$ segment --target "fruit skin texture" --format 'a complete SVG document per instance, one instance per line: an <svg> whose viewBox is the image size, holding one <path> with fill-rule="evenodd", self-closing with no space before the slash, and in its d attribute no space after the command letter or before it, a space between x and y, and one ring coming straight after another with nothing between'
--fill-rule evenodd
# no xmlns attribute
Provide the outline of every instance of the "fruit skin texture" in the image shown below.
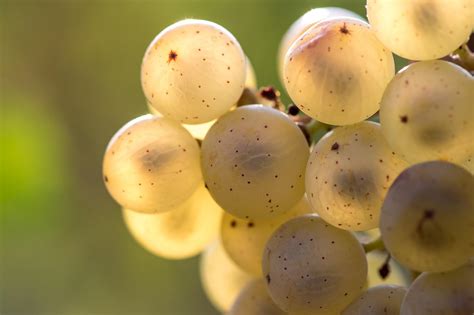
<svg viewBox="0 0 474 315"><path fill-rule="evenodd" d="M386 89L381 103L380 116L383 133L392 148L410 162L414 163L438 159L446 160L463 165L474 172L474 147L472 143L472 136L474 132L474 113L472 100L474 99L474 78L464 69L450 62L437 60L413 63L402 70L395 76Z"/></svg>
<svg viewBox="0 0 474 315"><path fill-rule="evenodd" d="M388 189L393 181L408 164L392 151L382 134L380 124L373 122L364 121L360 123L336 128L327 134L314 146L307 164L305 180L306 184L306 193L314 210L327 222L339 228L356 231L368 230L379 226L380 209Z"/></svg>
<svg viewBox="0 0 474 315"><path fill-rule="evenodd" d="M316 215L306 215L292 219L281 226L276 230L267 243L263 258L262 269L269 293L276 304L283 310L291 314L306 315L337 314L361 293L367 277L367 263L364 251L354 235L349 232L334 227L326 223Z"/></svg>
<svg viewBox="0 0 474 315"><path fill-rule="evenodd" d="M380 314L389 315L400 315L400 307L407 290L405 287L393 285L380 285L369 289L347 307L340 315L382 315Z"/></svg>
<svg viewBox="0 0 474 315"><path fill-rule="evenodd" d="M474 178L468 171L454 164L440 161L433 161L414 165L402 172L392 185L386 197L381 212L380 229L385 246L392 256L403 265L413 270L421 271L440 272L454 269L466 263L474 254Z"/></svg>
<svg viewBox="0 0 474 315"><path fill-rule="evenodd" d="M277 307L269 296L264 282L262 279L253 281L243 288L228 314L226 315L284 315L287 314Z"/></svg>
<svg viewBox="0 0 474 315"><path fill-rule="evenodd" d="M424 60L437 59L447 55L467 41L474 26L474 3L470 0L392 0L367 0L367 15L370 23L380 41L396 54L411 60Z"/></svg>
<svg viewBox="0 0 474 315"><path fill-rule="evenodd" d="M309 153L309 149L303 134L287 115L272 108L259 105L249 105L238 108L221 117L212 127L207 134L202 144L202 168L205 181L211 194L216 201L224 210L237 217L247 219L254 219L275 216L288 210L300 200L304 193L304 170Z"/></svg>
<svg viewBox="0 0 474 315"><path fill-rule="evenodd" d="M408 291L402 304L400 315L432 315L436 314L449 315L466 315L474 313L474 263L471 259L469 263L453 271L438 273L423 273L413 282Z"/></svg>
<svg viewBox="0 0 474 315"><path fill-rule="evenodd" d="M243 90L246 77L246 58L239 44L233 35L220 25L208 21L187 19L176 23L163 30L151 43L147 49L142 63L141 74L142 87L147 100L154 108L165 116L176 120L182 123L195 124L203 123L216 118L228 111L238 100Z"/></svg>
<svg viewBox="0 0 474 315"><path fill-rule="evenodd" d="M390 51L381 44L367 23L360 20L348 18L339 18L322 21L308 30L295 41L286 54L284 68L285 86L293 102L306 114L319 121L333 125L346 125L359 122L372 116L379 108L384 89L393 76L395 71L393 57Z"/></svg>
<svg viewBox="0 0 474 315"><path fill-rule="evenodd" d="M190 197L202 180L200 165L199 147L195 139L178 123L167 118L144 115L129 122L116 133L110 141L105 153L103 163L103 174L106 187L113 198L124 208L147 213L159 213L169 211Z"/></svg>

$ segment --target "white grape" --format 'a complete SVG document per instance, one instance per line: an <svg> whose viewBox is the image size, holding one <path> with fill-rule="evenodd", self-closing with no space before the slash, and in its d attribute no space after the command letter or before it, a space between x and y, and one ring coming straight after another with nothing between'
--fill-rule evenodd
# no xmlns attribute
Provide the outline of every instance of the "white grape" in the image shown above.
<svg viewBox="0 0 474 315"><path fill-rule="evenodd" d="M142 88L149 103L161 113L166 116L184 123L198 124L213 120L226 112L237 102L244 88L246 65L245 56L239 44L233 35L220 25L208 21L188 19L176 23L163 30L150 44L143 59L141 74Z"/></svg>
<svg viewBox="0 0 474 315"><path fill-rule="evenodd" d="M465 165L473 171L472 162L474 155L474 147L472 143L472 136L474 132L474 112L472 104L474 97L474 79L466 70L450 62L437 60L413 63L398 73L388 86L384 94L381 105L380 116L383 133L390 145L407 160L413 163L438 159L446 160Z"/></svg>
<svg viewBox="0 0 474 315"><path fill-rule="evenodd" d="M263 280L259 279L251 282L242 290L237 298L228 314L229 315L284 315L287 314L277 307L273 301L268 294L265 284Z"/></svg>
<svg viewBox="0 0 474 315"><path fill-rule="evenodd" d="M190 197L197 187L202 178L200 167L199 147L195 139L182 127L176 122L166 118L149 115L144 115L131 121L121 128L112 138L106 150L103 162L103 176L107 189L112 196L122 207L140 212L155 213L169 211Z"/></svg>
<svg viewBox="0 0 474 315"><path fill-rule="evenodd" d="M338 18L321 21L310 28L293 43L285 57L284 72L284 83L289 95L293 101L304 113L321 122L333 125L346 125L356 123L368 118L378 111L384 89L394 75L394 63L392 53L381 44L367 23L360 20L348 18Z"/></svg>
<svg viewBox="0 0 474 315"><path fill-rule="evenodd" d="M367 14L369 21L381 42L398 55L411 60L422 60L437 59L449 54L467 41L474 26L474 2L470 0L382 0L367 0Z"/></svg>
<svg viewBox="0 0 474 315"><path fill-rule="evenodd" d="M212 196L223 209L236 217L254 219L276 215L287 211L301 199L304 193L304 171L309 152L308 146L304 136L295 123L286 115L272 108L259 105L247 105L239 108L223 116L215 123L206 136L202 144L202 168L204 177Z"/></svg>
<svg viewBox="0 0 474 315"><path fill-rule="evenodd" d="M262 255L267 241L275 230L282 224L292 218L301 215L311 213L311 208L306 197L303 197L292 209L280 215L271 218L252 220L254 219L239 219L226 212L222 218L221 231L221 236L223 245L226 251L233 260L238 265L243 269L252 274L261 275Z"/></svg>
<svg viewBox="0 0 474 315"><path fill-rule="evenodd" d="M439 273L423 273L414 281L410 287L402 304L400 315L432 315L436 314L449 315L469 315L474 313L474 263L471 259L470 263L452 271Z"/></svg>
<svg viewBox="0 0 474 315"><path fill-rule="evenodd" d="M419 271L439 272L454 269L467 262L474 254L474 178L468 171L454 164L438 161L417 164L403 171L393 183L383 204L380 221L380 228L385 246L390 252L394 258L408 268Z"/></svg>
<svg viewBox="0 0 474 315"><path fill-rule="evenodd" d="M393 285L381 285L370 288L349 305L341 314L342 315L400 315L400 308L407 291L405 287Z"/></svg>
<svg viewBox="0 0 474 315"><path fill-rule="evenodd" d="M390 148L384 138L379 124L367 121L356 124L337 128L328 133L314 146L307 165L306 174L306 192L314 210L327 222L339 228L350 230L366 230L375 228L379 225L380 208L390 185L406 165Z"/></svg>
<svg viewBox="0 0 474 315"><path fill-rule="evenodd" d="M315 215L305 215L290 220L278 228L273 234L267 243L263 258L263 272L270 295L276 304L283 310L291 314L306 315L322 315L339 313L353 300L361 293L367 276L367 263L364 251L354 235L347 231L336 228L326 223L320 218Z"/></svg>

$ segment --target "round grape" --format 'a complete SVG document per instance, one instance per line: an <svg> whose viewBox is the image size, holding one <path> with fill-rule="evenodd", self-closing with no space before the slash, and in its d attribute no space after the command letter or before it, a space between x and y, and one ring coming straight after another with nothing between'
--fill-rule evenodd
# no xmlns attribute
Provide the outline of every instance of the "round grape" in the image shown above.
<svg viewBox="0 0 474 315"><path fill-rule="evenodd" d="M382 285L370 288L357 299L348 306L340 315L378 315L382 314L387 315L400 315L400 308L407 291L405 287L393 285Z"/></svg>
<svg viewBox="0 0 474 315"><path fill-rule="evenodd" d="M167 118L144 115L131 121L121 128L112 138L106 150L103 162L103 176L107 189L114 199L124 208L140 212L155 213L169 211L190 197L202 179L200 168L199 146L194 138L182 127L177 123Z"/></svg>
<svg viewBox="0 0 474 315"><path fill-rule="evenodd" d="M394 63L392 53L382 45L375 36L368 24L360 20L348 18L336 18L322 21L313 26L297 39L289 49L285 57L284 72L284 83L289 95L295 104L306 114L319 121L333 125L346 125L356 123L368 118L378 111L384 89L394 74Z"/></svg>
<svg viewBox="0 0 474 315"><path fill-rule="evenodd" d="M286 115L275 109L259 105L249 105L238 108L221 117L213 126L206 136L202 144L202 168L204 177L212 196L224 210L239 218L254 219L271 216L287 211L301 199L304 193L304 169L309 154L309 150L304 136L295 123Z"/></svg>
<svg viewBox="0 0 474 315"><path fill-rule="evenodd" d="M186 123L196 124L206 122L216 118L228 111L238 100L243 91L246 73L246 61L245 56L239 44L232 34L220 25L208 21L188 19L173 24L158 34L148 47L143 60L141 72L142 88L149 103L165 116Z"/></svg>
<svg viewBox="0 0 474 315"><path fill-rule="evenodd" d="M280 215L262 220L258 220L240 219L227 213L222 217L221 232L222 243L225 249L228 254L238 266L252 274L261 275L262 255L267 241L275 230L282 224L292 218L301 215L311 213L311 208L306 197L303 197L292 209Z"/></svg>
<svg viewBox="0 0 474 315"><path fill-rule="evenodd" d="M452 315L470 314L474 313L474 263L471 259L471 262L453 271L438 273L423 273L416 279L410 287L403 301L400 314L403 315L431 315L435 314Z"/></svg>
<svg viewBox="0 0 474 315"><path fill-rule="evenodd" d="M405 168L406 163L402 160L391 150L383 137L379 123L365 121L358 124L336 128L321 139L314 147L308 161L306 172L306 193L314 210L327 222L337 227L348 230L368 230L378 226L381 206L388 189L395 178Z"/></svg>
<svg viewBox="0 0 474 315"><path fill-rule="evenodd" d="M253 281L243 288L232 307L228 314L229 315L284 315L287 314L277 307L268 294L265 284L263 280L259 279Z"/></svg>
<svg viewBox="0 0 474 315"><path fill-rule="evenodd" d="M263 273L270 295L276 304L283 310L292 314L304 315L309 314L313 315L332 314L338 313L360 294L367 278L367 263L364 251L355 237L349 232L331 226L315 215L305 215L292 219L285 223L276 230L267 243L263 258Z"/></svg>
<svg viewBox="0 0 474 315"><path fill-rule="evenodd" d="M474 3L470 0L403 0L391 1L367 0L367 14L369 21L381 42L398 55L411 60L422 60L437 59L449 54L467 41L474 26Z"/></svg>
<svg viewBox="0 0 474 315"><path fill-rule="evenodd" d="M381 103L380 118L384 135L392 148L398 152L407 160L414 163L431 160L440 159L462 164L469 168L469 163L474 157L474 147L472 143L472 136L474 132L474 111L471 103L474 98L474 79L467 71L456 65L449 62L437 60L413 63L398 73L387 87Z"/></svg>
<svg viewBox="0 0 474 315"><path fill-rule="evenodd" d="M410 269L421 271L439 272L454 269L467 262L474 254L474 178L469 172L462 168L450 163L438 161L417 164L403 171L394 182L389 191L383 204L381 213L380 228L385 245L395 259Z"/></svg>

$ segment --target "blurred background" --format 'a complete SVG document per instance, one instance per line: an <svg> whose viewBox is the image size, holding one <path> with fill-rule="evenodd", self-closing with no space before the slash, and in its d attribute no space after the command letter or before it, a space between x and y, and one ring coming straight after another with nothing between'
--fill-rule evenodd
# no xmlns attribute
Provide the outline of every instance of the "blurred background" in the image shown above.
<svg viewBox="0 0 474 315"><path fill-rule="evenodd" d="M167 261L151 255L136 244L125 228L119 207L108 195L102 183L101 172L102 155L109 139L125 122L147 111L139 80L141 59L148 44L164 27L182 18L191 17L211 20L224 26L236 36L255 67L259 85L273 85L281 89L277 74L276 57L279 41L290 24L309 9L321 6L340 6L365 16L365 1L361 0L246 0L223 0L207 1L175 0L138 1L130 0L0 0L0 62L1 66L0 91L0 179L0 264L1 314L158 314L162 315L201 314L217 314L204 295L199 282L198 258L181 261Z"/></svg>

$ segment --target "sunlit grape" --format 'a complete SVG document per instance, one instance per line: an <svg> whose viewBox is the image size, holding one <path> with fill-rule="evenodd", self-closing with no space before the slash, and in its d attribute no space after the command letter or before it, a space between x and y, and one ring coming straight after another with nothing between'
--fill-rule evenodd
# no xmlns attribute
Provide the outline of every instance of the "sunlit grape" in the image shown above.
<svg viewBox="0 0 474 315"><path fill-rule="evenodd" d="M241 290L250 282L255 278L242 270L228 257L219 241L217 241L206 249L201 258L200 265L200 275L203 288L209 300L216 308L222 312L227 312L231 307Z"/></svg>
<svg viewBox="0 0 474 315"><path fill-rule="evenodd" d="M436 161L417 164L403 171L394 182L389 191L383 204L381 213L380 228L385 245L395 259L412 270L439 272L453 269L467 262L474 254L474 178L468 171L451 163Z"/></svg>
<svg viewBox="0 0 474 315"><path fill-rule="evenodd" d="M379 108L384 89L394 74L394 63L392 53L382 45L375 36L368 24L360 20L349 18L339 18L322 21L311 27L293 43L285 57L284 72L284 80L285 86L293 102L306 114L319 121L334 125L345 125L359 122L373 115Z"/></svg>
<svg viewBox="0 0 474 315"><path fill-rule="evenodd" d="M382 285L370 288L349 305L341 314L342 315L400 315L400 307L407 290L405 287L392 285Z"/></svg>
<svg viewBox="0 0 474 315"><path fill-rule="evenodd" d="M390 145L408 161L417 162L440 159L462 164L474 171L472 163L474 156L474 147L472 141L472 135L474 135L474 112L473 108L474 90L474 79L467 71L454 64L444 61L426 61L412 64L397 74L388 86L384 94L381 105L380 116L383 133Z"/></svg>
<svg viewBox="0 0 474 315"><path fill-rule="evenodd" d="M243 288L228 314L229 315L284 315L287 314L277 307L273 301L268 294L265 284L263 280L259 279L253 281Z"/></svg>
<svg viewBox="0 0 474 315"><path fill-rule="evenodd" d="M278 228L273 234L267 243L263 257L263 272L270 295L276 304L282 309L290 314L307 315L336 314L343 310L346 306L360 294L367 278L367 262L362 247L354 236L349 232L331 226L315 215L305 215L290 220Z"/></svg>
<svg viewBox="0 0 474 315"><path fill-rule="evenodd" d="M150 44L145 54L142 65L141 74L142 88L149 103L165 116L186 123L196 124L206 122L216 118L228 111L238 100L244 88L246 65L245 56L239 44L232 34L220 25L208 21L188 19L176 23L163 30Z"/></svg>
<svg viewBox="0 0 474 315"><path fill-rule="evenodd" d="M415 60L437 59L448 54L456 49L467 40L474 26L474 2L469 0L367 0L367 14L369 21L380 40L390 49L397 54L405 58Z"/></svg>
<svg viewBox="0 0 474 315"><path fill-rule="evenodd" d="M452 271L439 273L423 273L416 279L410 287L402 304L401 315L430 315L434 314L453 315L470 314L474 313L474 264L472 260L469 264Z"/></svg>
<svg viewBox="0 0 474 315"><path fill-rule="evenodd" d="M233 260L243 269L253 274L261 275L262 255L267 241L275 230L283 223L294 217L313 212L306 197L303 197L292 209L280 215L271 218L252 220L254 219L240 219L227 213L223 216L221 230L222 243L226 251Z"/></svg>
<svg viewBox="0 0 474 315"><path fill-rule="evenodd" d="M363 122L358 124L336 128L320 140L313 148L306 170L306 193L314 210L327 222L339 228L350 230L368 230L378 226L381 206L388 189L393 181L407 164L402 160L391 150L383 137L379 124L372 122Z"/></svg>
<svg viewBox="0 0 474 315"><path fill-rule="evenodd" d="M206 136L202 144L202 164L203 174L212 196L223 209L237 217L254 219L271 216L287 211L301 199L304 193L304 171L309 152L304 136L297 126L284 114L272 108L259 105L247 105L239 108L223 116L215 123Z"/></svg>
<svg viewBox="0 0 474 315"><path fill-rule="evenodd" d="M318 8L312 9L297 19L289 28L281 40L278 52L278 68L281 82L284 83L284 72L283 74L285 56L288 50L295 40L299 37L312 26L325 19L341 17L350 17L363 20L360 16L353 12L343 8L333 7L322 7Z"/></svg>
<svg viewBox="0 0 474 315"><path fill-rule="evenodd" d="M103 162L103 176L107 189L112 196L122 207L136 211L151 213L165 212L172 209L189 198L196 189L201 179L199 148L195 139L182 127L176 122L166 118L149 115L144 115L129 122L118 131L111 140L106 150Z"/></svg>

